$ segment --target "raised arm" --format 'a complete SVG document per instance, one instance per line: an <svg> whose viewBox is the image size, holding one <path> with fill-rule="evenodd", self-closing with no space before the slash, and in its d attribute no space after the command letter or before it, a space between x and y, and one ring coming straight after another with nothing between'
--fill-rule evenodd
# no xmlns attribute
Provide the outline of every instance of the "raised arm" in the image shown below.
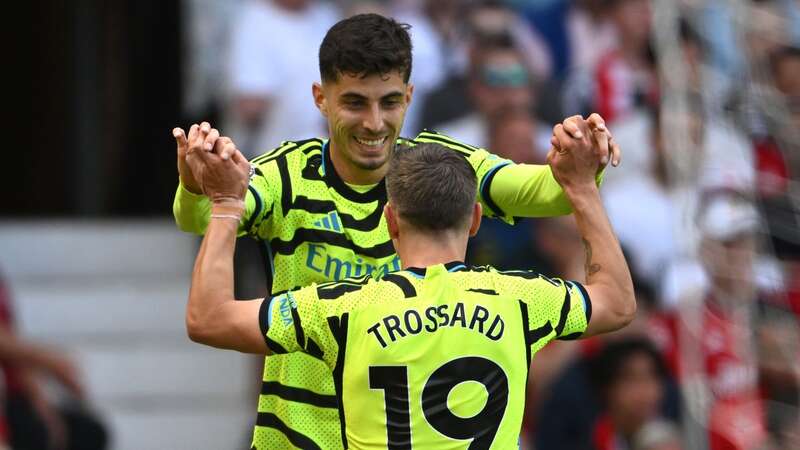
<svg viewBox="0 0 800 450"><path fill-rule="evenodd" d="M597 138L598 131L591 131L587 124L580 124L581 137L577 139L569 135L561 124L555 127L553 145L548 155L548 161L553 169L553 173L570 201L585 248L586 289L592 302L592 316L583 337L618 330L632 321L637 310L630 273L618 241L612 229L602 204L595 178L599 161L585 149Z"/></svg>
<svg viewBox="0 0 800 450"><path fill-rule="evenodd" d="M229 160L224 160L217 154L203 150L189 151L187 161L198 178L211 204L210 221L195 263L186 314L186 324L188 335L193 341L211 346L245 352L265 354L268 350L259 325L259 310L262 302L258 300L237 301L234 297L233 258L238 225L244 210L244 199L248 184L249 163L237 150Z"/></svg>
<svg viewBox="0 0 800 450"><path fill-rule="evenodd" d="M488 196L505 216L520 217L548 217L568 214L572 212L572 205L554 176L550 166L523 164L515 164L500 168L491 180L488 193L482 193L484 198ZM593 113L586 121L580 116L573 116L564 120L561 125L569 137L582 138L580 124L586 123L597 138L593 140L590 146L583 146L573 151L583 152L583 157L594 158L599 164L595 178L596 186L600 185L606 164L610 161L613 166L618 166L621 156L621 150L615 143L601 116Z"/></svg>
<svg viewBox="0 0 800 450"><path fill-rule="evenodd" d="M236 146L230 138L223 136L206 121L199 125L194 124L190 127L188 137L182 128L174 128L172 132L176 140L177 154L177 164L179 175L179 185L176 192L173 204L173 214L177 225L180 230L197 234L204 234L208 225L212 206L211 202L203 192L203 188L198 180L199 175L194 173L187 161L187 155L191 152L203 150L219 155L223 160L230 159L236 150ZM245 199L245 210L242 216L247 219L254 213L256 203L251 193L247 192ZM244 225L248 220L243 220L237 231L239 235L245 233Z"/></svg>

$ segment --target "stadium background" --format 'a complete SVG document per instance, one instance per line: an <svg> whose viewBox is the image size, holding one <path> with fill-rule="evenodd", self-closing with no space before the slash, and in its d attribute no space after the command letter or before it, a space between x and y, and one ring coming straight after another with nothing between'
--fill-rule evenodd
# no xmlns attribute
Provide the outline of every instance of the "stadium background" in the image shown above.
<svg viewBox="0 0 800 450"><path fill-rule="evenodd" d="M772 448L797 448L800 267L797 175L800 171L800 6L794 0L663 0L353 1L255 0L116 1L34 2L33 119L35 137L5 181L15 188L4 200L0 225L0 267L18 338L43 344L72 359L88 391L85 405L108 427L111 450L245 448L254 411L258 361L240 355L204 349L187 341L183 327L183 308L197 239L176 231L169 212L177 178L171 128L210 119L252 156L276 143L268 129L250 125L263 109L263 98L273 98L273 114L292 117L312 103L308 90L296 94L287 87L310 64L327 20L357 11L382 11L413 24L415 101L404 131L409 136L425 125L522 162L542 162L550 126L570 114L601 111L624 150L623 167L609 171L602 193L635 273L642 315L630 332L614 339L625 340L645 333L654 341L667 365L689 366L707 356L709 329L699 321L714 295L733 298L715 316L741 344L730 384L703 369L674 374L683 407L660 414L634 408L626 413L647 416L641 435L655 439L675 431L665 423L676 423L685 448L703 448L716 427L708 417L716 401L738 388L757 387ZM582 249L569 219L525 221L515 229L488 222L469 252L472 262L524 267L581 278ZM558 390L558 382L576 374L575 363L592 358L605 343L556 346L534 363L524 446L535 448L534 436L547 430L540 407L584 408L569 403L578 390ZM564 420L584 423L596 448L615 448L600 437L612 404L602 397L596 411L569 411ZM237 280L243 294L261 293L258 255L242 244L246 273ZM53 403L73 403L70 393L44 377L42 382ZM304 130L272 125L279 138L305 137L321 124L312 122ZM275 61L293 69L262 77ZM738 448L751 448L746 436Z"/></svg>

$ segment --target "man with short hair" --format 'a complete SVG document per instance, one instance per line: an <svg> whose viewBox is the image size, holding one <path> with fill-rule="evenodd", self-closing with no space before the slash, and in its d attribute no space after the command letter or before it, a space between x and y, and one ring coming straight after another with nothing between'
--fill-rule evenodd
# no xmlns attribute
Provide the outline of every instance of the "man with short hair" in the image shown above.
<svg viewBox="0 0 800 450"><path fill-rule="evenodd" d="M344 448L438 448L505 449L517 446L531 356L553 339L574 339L620 329L632 320L636 309L631 278L623 255L604 212L595 180L598 161L574 150L579 145L587 146L590 132L584 123L584 139L574 140L558 125L550 157L556 176L574 207L575 218L587 249L587 283L553 279L525 270L501 272L489 266L468 267L463 263L468 238L477 232L481 218L481 204L476 202L477 181L472 166L462 157L435 142L395 150L386 180L388 202L383 210L389 233L402 262L402 270L376 278L374 274L306 287L267 299L237 302L233 296L233 252L238 223L244 210L248 164L237 150L230 162L204 150L190 153L190 164L204 164L203 189L214 199L209 227L196 261L186 318L188 332L192 340L212 346L246 352L283 355L300 352L323 363L332 371ZM309 443L297 439L293 445L309 449Z"/></svg>
<svg viewBox="0 0 800 450"><path fill-rule="evenodd" d="M387 163L397 144L440 143L469 163L477 177L477 195L487 214L511 222L519 216L548 216L570 213L570 204L547 166L519 165L434 132L424 132L411 140L398 138L414 87L408 83L411 69L411 43L406 26L376 14L364 14L340 21L329 30L321 45L319 55L322 82L313 84L312 91L316 105L328 122L330 138L285 142L282 146L252 160L254 172L246 188L245 207L236 233L252 235L262 243L271 268L273 296L314 283L400 270L400 262L391 241L382 212L387 200L384 177L388 169ZM336 448L341 446L339 415L331 371L321 360L302 353L266 357L253 444L254 448ZM225 160L236 154L236 145L206 123L192 126L187 137L180 128L173 131L178 143L178 166L181 182L175 198L174 211L178 226L185 231L205 233L213 206L201 182L209 169L200 159L191 169L185 156L207 151ZM590 118L596 143L575 149L603 163L619 161L619 148L610 144L601 118ZM565 129L578 137L582 117L565 120Z"/></svg>

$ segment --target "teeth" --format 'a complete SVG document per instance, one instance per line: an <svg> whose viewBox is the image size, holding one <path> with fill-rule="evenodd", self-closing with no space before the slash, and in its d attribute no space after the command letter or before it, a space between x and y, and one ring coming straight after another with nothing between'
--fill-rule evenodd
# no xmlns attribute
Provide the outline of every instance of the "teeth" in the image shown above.
<svg viewBox="0 0 800 450"><path fill-rule="evenodd" d="M380 145L384 142L386 138L382 138L374 140L364 140L357 137L355 139L361 144L369 146L376 146Z"/></svg>

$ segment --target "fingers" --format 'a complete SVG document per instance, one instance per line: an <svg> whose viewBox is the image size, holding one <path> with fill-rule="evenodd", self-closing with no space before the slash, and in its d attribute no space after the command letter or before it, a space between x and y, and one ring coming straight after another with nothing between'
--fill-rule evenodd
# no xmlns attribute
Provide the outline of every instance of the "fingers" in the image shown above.
<svg viewBox="0 0 800 450"><path fill-rule="evenodd" d="M220 134L218 130L212 127L205 136L203 144L203 149L208 152L212 151L216 143L220 136Z"/></svg>
<svg viewBox="0 0 800 450"><path fill-rule="evenodd" d="M188 141L191 142L195 139L199 131L199 127L197 124L193 124L190 128L189 130L188 137Z"/></svg>
<svg viewBox="0 0 800 450"><path fill-rule="evenodd" d="M230 160L239 167L243 172L247 174L248 180L252 173L252 166L250 162L246 158L239 150L235 150Z"/></svg>
<svg viewBox="0 0 800 450"><path fill-rule="evenodd" d="M231 156L233 162L238 165L240 164L247 163L249 167L249 162L243 154L237 149L236 149L234 145L233 150L234 150Z"/></svg>
<svg viewBox="0 0 800 450"><path fill-rule="evenodd" d="M613 140L613 136L609 136L608 142L611 148L611 164L615 167L619 166L621 160L622 154L621 149L617 143Z"/></svg>
<svg viewBox="0 0 800 450"><path fill-rule="evenodd" d="M554 158L557 151L555 147L551 146L547 154L545 159L548 164L552 164Z"/></svg>
<svg viewBox="0 0 800 450"><path fill-rule="evenodd" d="M610 142L611 135L606 126L603 117L596 113L592 113L587 120L587 122L596 140L599 160L602 166L608 165L611 149Z"/></svg>
<svg viewBox="0 0 800 450"><path fill-rule="evenodd" d="M576 139L581 139L583 136L580 126L584 120L581 115L576 115L568 118L563 121L562 124L567 134Z"/></svg>
<svg viewBox="0 0 800 450"><path fill-rule="evenodd" d="M219 155L222 160L227 160L231 158L235 153L237 149L233 141L229 137L223 136L216 141L213 150L213 152Z"/></svg>
<svg viewBox="0 0 800 450"><path fill-rule="evenodd" d="M594 131L606 131L605 120L597 113L592 113L587 120L589 127Z"/></svg>
<svg viewBox="0 0 800 450"><path fill-rule="evenodd" d="M187 152L192 151L193 147L196 143L200 128L198 124L194 124L190 127L187 139Z"/></svg>
<svg viewBox="0 0 800 450"><path fill-rule="evenodd" d="M219 131L212 127L209 123L204 121L199 125L193 124L190 130L188 140L188 151L192 152L200 150L211 151L220 135L219 136Z"/></svg>
<svg viewBox="0 0 800 450"><path fill-rule="evenodd" d="M570 142L573 138L567 131L565 126L561 124L557 124L554 128L554 136L559 144L556 148L558 153L565 153L566 151L565 147L561 143L566 143Z"/></svg>
<svg viewBox="0 0 800 450"><path fill-rule="evenodd" d="M188 148L188 142L185 134L183 128L177 127L172 130L173 137L176 139L177 149L178 155L185 155Z"/></svg>
<svg viewBox="0 0 800 450"><path fill-rule="evenodd" d="M551 134L550 142L553 150L560 150L561 148L560 142L558 140L555 135L554 133L552 136ZM556 125L559 126L561 125Z"/></svg>
<svg viewBox="0 0 800 450"><path fill-rule="evenodd" d="M593 129L592 133L596 142L596 152L601 165L604 166L608 164L609 158L609 136L606 131L598 129Z"/></svg>
<svg viewBox="0 0 800 450"><path fill-rule="evenodd" d="M201 151L204 140L207 133L208 132L204 131L202 125L193 124L190 129L188 137L188 146L187 155L190 154Z"/></svg>

